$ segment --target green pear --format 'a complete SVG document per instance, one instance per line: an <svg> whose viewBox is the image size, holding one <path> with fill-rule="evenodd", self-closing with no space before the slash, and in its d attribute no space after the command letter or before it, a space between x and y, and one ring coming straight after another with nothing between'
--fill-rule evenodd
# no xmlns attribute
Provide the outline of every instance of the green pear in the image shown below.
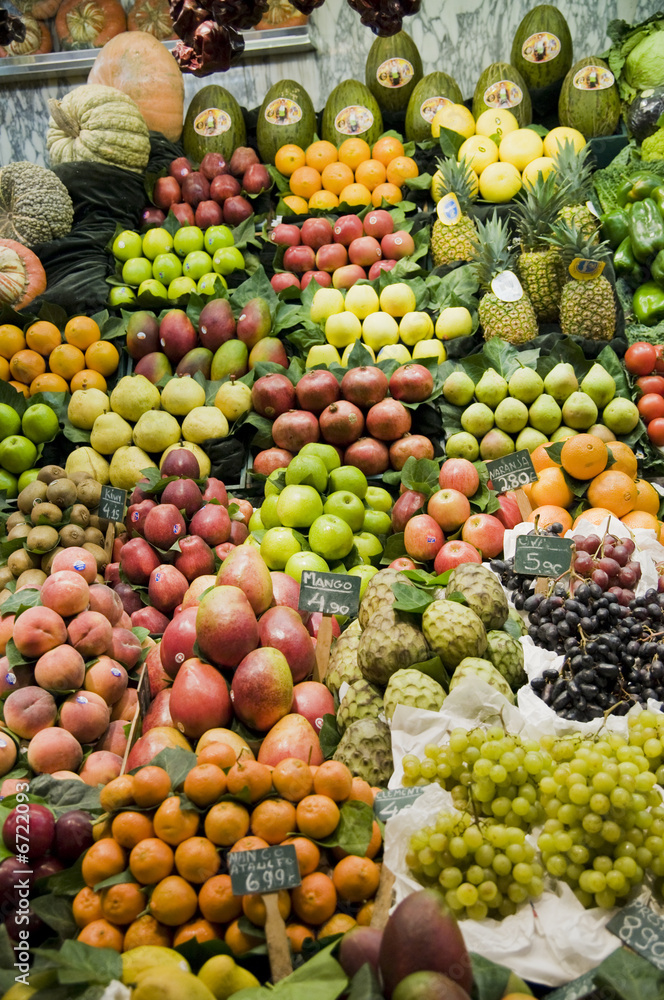
<svg viewBox="0 0 664 1000"><path fill-rule="evenodd" d="M110 411L97 417L91 430L90 443L94 449L104 455L112 454L121 447L131 445L133 429L131 425L118 414Z"/></svg>
<svg viewBox="0 0 664 1000"><path fill-rule="evenodd" d="M572 365L568 363L558 363L547 375L544 380L544 392L550 395L558 403L564 402L572 393L578 389L578 380Z"/></svg>
<svg viewBox="0 0 664 1000"><path fill-rule="evenodd" d="M453 405L460 406L465 406L469 404L473 398L475 390L475 386L471 378L463 372L457 371L449 375L445 381L443 387L443 394L446 400Z"/></svg>
<svg viewBox="0 0 664 1000"><path fill-rule="evenodd" d="M223 343L214 354L211 367L211 380L220 380L228 376L241 377L248 373L248 349L245 343L236 339L232 339Z"/></svg>
<svg viewBox="0 0 664 1000"><path fill-rule="evenodd" d="M540 431L530 427L526 427L521 431L516 440L515 447L516 451L527 449L531 454L539 445L548 443L548 437Z"/></svg>
<svg viewBox="0 0 664 1000"><path fill-rule="evenodd" d="M564 426L560 426L551 436L551 442L555 443L566 440L571 437L576 436L579 432L571 428Z"/></svg>
<svg viewBox="0 0 664 1000"><path fill-rule="evenodd" d="M527 367L519 367L512 375L508 384L509 394L513 397L527 405L531 405L540 394L544 393L544 384L542 379L536 371Z"/></svg>
<svg viewBox="0 0 664 1000"><path fill-rule="evenodd" d="M494 425L494 416L493 412L488 405L480 402L476 402L467 407L461 417L461 423L463 430L469 432L477 438L482 438Z"/></svg>
<svg viewBox="0 0 664 1000"><path fill-rule="evenodd" d="M493 368L489 368L484 373L475 388L475 394L477 401L495 409L498 405L508 394L508 385L505 379Z"/></svg>
<svg viewBox="0 0 664 1000"><path fill-rule="evenodd" d="M528 408L525 403L515 398L509 397L500 402L496 409L494 415L496 427L503 431L512 434L520 432L528 422Z"/></svg>
<svg viewBox="0 0 664 1000"><path fill-rule="evenodd" d="M616 388L616 384L612 376L599 364L595 363L581 382L580 388L590 396L598 409L602 408L608 404L610 400L614 398Z"/></svg>
<svg viewBox="0 0 664 1000"><path fill-rule="evenodd" d="M625 435L631 433L637 425L639 420L639 412L635 404L629 400L621 397L616 397L610 401L604 409L602 416L603 422L615 435Z"/></svg>
<svg viewBox="0 0 664 1000"><path fill-rule="evenodd" d="M445 451L447 458L465 458L472 462L477 460L479 456L479 443L475 437L470 433L466 432L457 432L449 437L446 442Z"/></svg>
<svg viewBox="0 0 664 1000"><path fill-rule="evenodd" d="M531 426L540 431L548 437L552 433L557 429L562 421L562 415L560 407L554 398L550 394L544 393L535 400L529 410L529 421Z"/></svg>
<svg viewBox="0 0 664 1000"><path fill-rule="evenodd" d="M616 440L615 434L606 427L603 423L598 423L593 425L588 429L587 433L591 434L599 438L608 444L612 441Z"/></svg>
<svg viewBox="0 0 664 1000"><path fill-rule="evenodd" d="M133 446L125 446L120 448L113 454L109 469L110 483L117 488L132 490L142 475L142 470L149 468L156 468L155 464L143 449Z"/></svg>
<svg viewBox="0 0 664 1000"><path fill-rule="evenodd" d="M160 453L170 446L178 442L181 436L181 428L174 416L162 410L153 410L141 415L134 427L133 434L134 445L148 453Z"/></svg>
<svg viewBox="0 0 664 1000"><path fill-rule="evenodd" d="M483 437L480 443L480 456L483 461L497 459L514 452L515 446L513 439L503 431L496 428L494 428Z"/></svg>
<svg viewBox="0 0 664 1000"><path fill-rule="evenodd" d="M110 402L110 408L126 420L136 422L143 413L160 408L160 390L141 374L122 377L111 393Z"/></svg>
<svg viewBox="0 0 664 1000"><path fill-rule="evenodd" d="M584 392L575 391L563 403L562 414L564 423L573 429L585 431L597 421L598 412L597 407L589 395Z"/></svg>

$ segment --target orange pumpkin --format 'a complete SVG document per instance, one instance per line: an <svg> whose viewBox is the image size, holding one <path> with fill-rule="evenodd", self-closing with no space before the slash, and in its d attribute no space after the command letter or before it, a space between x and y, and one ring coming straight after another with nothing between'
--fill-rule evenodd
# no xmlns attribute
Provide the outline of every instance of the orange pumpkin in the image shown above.
<svg viewBox="0 0 664 1000"><path fill-rule="evenodd" d="M39 20L45 20L54 17L60 5L60 0L13 0L15 6L22 13Z"/></svg>
<svg viewBox="0 0 664 1000"><path fill-rule="evenodd" d="M138 106L149 129L160 132L172 141L177 141L182 134L184 103L184 84L181 72L169 50L152 35L143 31L132 31L119 34L106 44L96 58L88 78L88 83L114 87L131 97Z"/></svg>
<svg viewBox="0 0 664 1000"><path fill-rule="evenodd" d="M55 23L57 33L62 49L68 50L101 47L110 39L126 30L126 17L121 4L116 0L63 0L58 10Z"/></svg>
<svg viewBox="0 0 664 1000"><path fill-rule="evenodd" d="M13 42L5 47L0 47L0 57L9 57L38 54L51 52L52 48L51 34L47 25L31 16L26 15L21 17L26 29L25 39L21 42Z"/></svg>
<svg viewBox="0 0 664 1000"><path fill-rule="evenodd" d="M0 239L0 306L9 305L18 311L46 290L47 280L45 271L37 255L25 246L9 239Z"/></svg>
<svg viewBox="0 0 664 1000"><path fill-rule="evenodd" d="M134 5L127 15L127 26L129 31L141 31L149 33L161 41L176 38L171 17L169 0L135 0Z"/></svg>

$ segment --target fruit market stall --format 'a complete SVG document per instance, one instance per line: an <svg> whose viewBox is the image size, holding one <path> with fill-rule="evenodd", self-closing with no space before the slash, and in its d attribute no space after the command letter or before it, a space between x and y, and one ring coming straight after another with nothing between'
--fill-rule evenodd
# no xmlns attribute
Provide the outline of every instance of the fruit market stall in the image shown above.
<svg viewBox="0 0 664 1000"><path fill-rule="evenodd" d="M155 37L132 30L98 38L89 81L50 101L48 166L11 157L0 169L0 985L5 1000L184 1000L316 996L323 1000L493 1000L661 997L664 854L664 15L607 24L607 49L589 54L559 9L540 4L511 26L514 42L464 92L451 66L426 68L407 25L416 5L352 4L374 35L364 78L335 82L317 107L304 80L281 79L247 112L217 74L239 56L242 34L265 13L262 4L173 5L174 55ZM56 10L31 3L0 25L20 43ZM154 79L132 61L137 50L154 52ZM183 94L187 73L206 80L189 101Z"/></svg>

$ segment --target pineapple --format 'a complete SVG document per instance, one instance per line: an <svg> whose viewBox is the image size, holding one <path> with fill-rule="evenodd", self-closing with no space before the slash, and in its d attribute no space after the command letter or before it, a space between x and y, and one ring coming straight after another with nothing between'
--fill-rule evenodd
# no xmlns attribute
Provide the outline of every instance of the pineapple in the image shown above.
<svg viewBox="0 0 664 1000"><path fill-rule="evenodd" d="M543 322L554 322L558 317L560 298L565 278L562 262L557 251L546 243L543 237L549 235L552 225L565 203L566 188L557 185L556 179L552 171L545 179L540 173L532 185L523 189L513 211L513 217L522 252L517 259L517 269L520 280L533 305L538 321Z"/></svg>
<svg viewBox="0 0 664 1000"><path fill-rule="evenodd" d="M495 212L486 223L476 222L477 236L471 266L484 292L479 304L478 313L486 340L499 337L513 344L521 344L531 340L538 334L538 324L532 304L526 292L518 301L503 301L491 289L491 281L501 272L513 269L515 255L509 246L509 233L506 221L500 220Z"/></svg>
<svg viewBox="0 0 664 1000"><path fill-rule="evenodd" d="M435 176L437 200L441 199L445 194L452 193L456 195L462 214L456 225L450 226L445 225L438 219L434 222L431 239L431 250L435 266L447 265L457 261L469 261L472 255L476 231L473 220L467 213L471 203L475 199L477 192L477 179L468 162L465 158L458 162L452 158L437 161L438 170Z"/></svg>
<svg viewBox="0 0 664 1000"><path fill-rule="evenodd" d="M563 334L586 337L595 340L609 340L613 338L616 324L616 308L613 288L607 278L601 275L591 280L579 280L569 277L563 288L560 303L560 323ZM548 243L560 253L566 273L572 260L577 257L600 261L608 259L607 250L608 242L598 243L595 235L589 237L584 231L573 224L561 221L554 225L550 236L546 238Z"/></svg>
<svg viewBox="0 0 664 1000"><path fill-rule="evenodd" d="M558 147L558 152L554 158L556 177L559 186L565 189L564 206L559 213L558 220L574 224L590 240L598 241L598 221L585 204L592 196L591 168L588 161L589 149L587 145L577 152L572 141L566 141Z"/></svg>

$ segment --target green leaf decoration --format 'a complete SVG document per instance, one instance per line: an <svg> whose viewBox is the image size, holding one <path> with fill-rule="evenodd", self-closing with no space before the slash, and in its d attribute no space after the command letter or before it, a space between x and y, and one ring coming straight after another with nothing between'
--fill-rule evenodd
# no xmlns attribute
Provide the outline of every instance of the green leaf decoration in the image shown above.
<svg viewBox="0 0 664 1000"><path fill-rule="evenodd" d="M558 464L560 464L563 446L564 442L560 441L553 444L546 446L545 450L550 459Z"/></svg>
<svg viewBox="0 0 664 1000"><path fill-rule="evenodd" d="M394 610L411 613L422 614L435 599L432 593L414 585L401 583L397 582L391 586L396 598L393 605Z"/></svg>
<svg viewBox="0 0 664 1000"><path fill-rule="evenodd" d="M182 225L177 218L171 208L164 222L161 224L161 228L165 229L172 237L182 226Z"/></svg>
<svg viewBox="0 0 664 1000"><path fill-rule="evenodd" d="M98 883L93 887L95 892L108 887L119 884L133 883L135 880L131 872L128 869L123 872L113 875Z"/></svg>
<svg viewBox="0 0 664 1000"><path fill-rule="evenodd" d="M42 604L39 590L30 588L26 588L16 592L10 597L0 606L0 610L3 617L9 614L13 614L17 617L29 608L40 606Z"/></svg>
<svg viewBox="0 0 664 1000"><path fill-rule="evenodd" d="M94 984L107 985L114 980L122 981L122 961L119 953L111 949L93 947L74 940L65 940L59 950L40 948L34 949L34 954L46 960L50 967L57 969L59 983L63 985L84 984Z"/></svg>
<svg viewBox="0 0 664 1000"><path fill-rule="evenodd" d="M326 760L331 758L336 750L341 738L342 734L337 725L335 715L328 713L323 716L323 723L319 733L319 741L323 755Z"/></svg>
<svg viewBox="0 0 664 1000"><path fill-rule="evenodd" d="M401 481L407 489L422 493L428 497L439 489L439 465L436 461L429 459L416 459L412 456L407 459L402 470Z"/></svg>
<svg viewBox="0 0 664 1000"><path fill-rule="evenodd" d="M364 856L371 840L373 828L373 811L366 803L356 800L344 802L340 809L340 818L338 826L329 837L316 842L327 848L340 847L348 853L360 856Z"/></svg>
<svg viewBox="0 0 664 1000"><path fill-rule="evenodd" d="M509 969L475 953L470 953L473 977L472 1000L500 1000L505 994L511 973Z"/></svg>
<svg viewBox="0 0 664 1000"><path fill-rule="evenodd" d="M443 156L457 158L458 151L465 140L463 136L457 132L443 126L440 128L439 143Z"/></svg>
<svg viewBox="0 0 664 1000"><path fill-rule="evenodd" d="M400 532L389 536L386 541L382 556L380 562L383 566L388 565L396 559L407 555L404 542L404 533Z"/></svg>
<svg viewBox="0 0 664 1000"><path fill-rule="evenodd" d="M75 896L86 884L82 874L82 865L83 857L81 856L73 865L53 875L49 878L47 883L49 892L59 896Z"/></svg>
<svg viewBox="0 0 664 1000"><path fill-rule="evenodd" d="M99 789L88 786L77 780L60 780L52 778L50 774L40 774L30 782L31 793L42 796L57 818L61 815L75 809L80 809L93 814L101 814L103 810L100 804Z"/></svg>
<svg viewBox="0 0 664 1000"><path fill-rule="evenodd" d="M174 790L182 786L189 771L196 765L197 759L196 754L182 748L166 748L158 753L149 763L150 765L159 766L165 769L169 775ZM130 773L134 773L141 768L135 768Z"/></svg>

